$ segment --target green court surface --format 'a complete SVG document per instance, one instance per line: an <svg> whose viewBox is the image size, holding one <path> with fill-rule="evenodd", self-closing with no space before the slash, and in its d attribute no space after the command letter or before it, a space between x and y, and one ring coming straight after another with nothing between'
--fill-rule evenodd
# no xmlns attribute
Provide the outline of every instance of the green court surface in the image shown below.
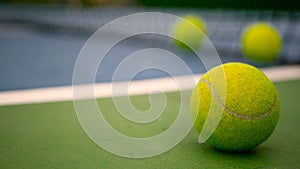
<svg viewBox="0 0 300 169"><path fill-rule="evenodd" d="M299 102L300 94L300 80L293 81L275 83L280 93L281 104L281 115L279 123L276 129L269 139L258 147L248 152L240 153L230 153L219 151L206 144L201 144L197 143L197 133L193 128L185 139L170 151L154 157L143 159L130 159L117 156L105 151L92 142L82 129L77 119L72 102L66 102L48 103L28 105L6 106L0 107L0 168L6 169L37 168L47 169L48 168L100 168L104 169L137 168L186 168L190 169L203 168L300 168L300 137L299 133L300 121L300 106ZM101 99L98 101L100 109L104 112L105 117L111 124L117 130L128 135L138 137L146 137L155 135L168 128L175 119L180 100L178 93L167 93L168 103L164 114L158 120L148 125L134 124L126 121L119 115L114 107L111 99ZM134 96L132 99L134 105L139 109L144 110L150 107L146 96Z"/></svg>

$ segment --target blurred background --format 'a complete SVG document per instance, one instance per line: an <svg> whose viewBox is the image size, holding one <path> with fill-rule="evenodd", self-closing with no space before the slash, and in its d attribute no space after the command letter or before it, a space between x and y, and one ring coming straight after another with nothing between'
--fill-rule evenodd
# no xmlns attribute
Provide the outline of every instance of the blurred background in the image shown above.
<svg viewBox="0 0 300 169"><path fill-rule="evenodd" d="M129 14L140 12L163 12L181 16L188 13L196 14L204 19L207 27L207 35L220 55L222 62L236 61L249 63L259 67L265 67L277 65L300 64L300 6L297 1L291 0L282 1L276 0L192 0L188 1L176 0L2 0L0 4L0 91L67 85L71 85L74 65L81 49L90 36L97 30L110 21ZM96 82L110 82L115 69L120 62L130 54L141 49L155 47L168 50L178 55L184 62L188 64L194 73L203 73L207 70L193 53L182 50L173 45L169 38L156 35L144 35L131 37L119 43L110 51L102 64L96 78ZM279 59L271 64L258 64L244 58L241 49L241 34L246 26L256 21L264 21L272 24L280 32L283 44ZM115 34L125 34L132 29L138 31L140 27L146 26L159 27L166 30L168 23L161 23L159 19L147 20L142 19L132 23L121 25L119 30L107 32L108 36ZM163 71L149 70L136 75L135 79L142 79L168 76ZM146 62L159 62L155 60L146 60ZM169 65L176 70L176 65Z"/></svg>

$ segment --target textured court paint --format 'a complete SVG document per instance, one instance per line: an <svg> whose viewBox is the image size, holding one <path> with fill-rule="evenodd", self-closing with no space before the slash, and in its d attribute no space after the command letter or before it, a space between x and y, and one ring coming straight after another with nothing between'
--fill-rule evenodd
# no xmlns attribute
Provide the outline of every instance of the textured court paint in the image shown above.
<svg viewBox="0 0 300 169"><path fill-rule="evenodd" d="M146 169L155 168L173 168L177 169L184 168L289 168L296 168L300 166L299 158L300 154L299 149L300 136L298 131L300 118L300 106L299 102L300 88L300 80L295 81L283 82L276 84L280 95L282 108L280 121L275 131L267 141L255 149L245 153L226 153L215 149L206 144L197 144L197 132L192 130L184 140L177 146L173 149L159 156L146 159L130 159L118 157L107 152L95 145L86 135L81 128L73 108L72 102L49 103L28 105L10 106L4 106L0 107L0 134L1 138L0 147L0 164L1 168L9 169L18 168L41 168L45 169L62 168L76 168L80 169L85 168L133 169L142 167ZM133 97L135 105L140 105L139 109L143 109L147 108L148 104L144 105L145 98L144 96ZM170 93L169 95L175 99L170 100L169 111L173 111L173 105L175 105L180 101L176 97L179 93ZM109 99L100 99L99 103L104 103L102 109L111 110L112 106ZM163 126L157 126L156 130L161 130ZM124 126L125 129L130 129L130 126Z"/></svg>

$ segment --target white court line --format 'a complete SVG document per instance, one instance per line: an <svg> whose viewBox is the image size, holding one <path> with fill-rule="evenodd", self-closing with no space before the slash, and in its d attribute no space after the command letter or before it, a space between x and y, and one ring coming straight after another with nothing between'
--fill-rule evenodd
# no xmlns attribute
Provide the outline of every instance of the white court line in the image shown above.
<svg viewBox="0 0 300 169"><path fill-rule="evenodd" d="M24 104L39 103L60 101L64 101L73 100L73 90L72 86L63 86L61 87L56 87L42 88L21 90L9 91L0 92L0 105L11 105ZM129 86L128 91L118 91L118 93L114 93L114 96L141 95L144 94L148 94L156 90L163 92L167 92L178 91L180 87L175 83L174 78L170 77L166 77L164 78L159 78L153 79L132 81ZM273 67L261 69L273 82L291 80L296 79L300 79L300 65L293 65L291 66L283 66ZM100 98L106 98L112 96L112 83L96 83L94 90L95 97ZM192 80L198 81L202 75L200 74L192 76L177 76L176 79L187 81L180 89L185 90L193 89L195 86ZM121 86L128 85L128 82L114 82L114 89L117 89ZM79 87L85 88L89 85L80 85ZM82 99L87 99L83 97Z"/></svg>

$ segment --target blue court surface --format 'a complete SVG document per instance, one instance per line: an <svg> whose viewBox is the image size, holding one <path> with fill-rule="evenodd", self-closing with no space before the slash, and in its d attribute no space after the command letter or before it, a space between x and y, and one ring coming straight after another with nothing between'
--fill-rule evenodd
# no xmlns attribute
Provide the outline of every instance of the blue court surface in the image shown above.
<svg viewBox="0 0 300 169"><path fill-rule="evenodd" d="M87 40L95 31L107 23L121 17L132 13L153 11L174 14L179 16L186 13L194 13L198 14L205 19L207 26L207 35L214 45L220 56L222 62L237 61L250 63L260 67L276 65L300 63L300 50L299 46L300 38L300 13L296 12L251 11L215 10L146 8L115 7L101 8L76 9L53 6L23 6L1 5L0 10L0 47L1 51L0 62L0 91L35 88L52 86L71 85L74 66L80 51ZM169 38L156 35L144 35L140 36L134 36L124 40L116 45L106 56L104 61L99 66L96 82L108 82L112 81L112 76L118 64L130 54L136 51L147 48L161 48L172 52L178 56L189 66L193 73L203 73L206 71L200 60L191 52L183 51L174 46ZM284 43L280 58L277 62L269 65L261 65L250 61L243 58L240 49L240 35L245 27L250 23L257 21L264 21L272 23L280 32ZM167 23L160 23L155 20L149 20L145 21L142 17L141 20L125 25L120 25L121 29L117 32L112 31L108 33L108 41L110 35L119 33L125 35L127 30L132 29L139 30L139 27L148 26L165 28ZM147 70L138 74L134 79L143 79L168 76L164 71L154 70ZM161 61L147 58L144 61L154 64ZM178 66L170 63L168 68L176 72ZM135 66L133 65L127 68L129 72ZM177 71L176 75L183 75ZM126 78L118 80L131 80Z"/></svg>

